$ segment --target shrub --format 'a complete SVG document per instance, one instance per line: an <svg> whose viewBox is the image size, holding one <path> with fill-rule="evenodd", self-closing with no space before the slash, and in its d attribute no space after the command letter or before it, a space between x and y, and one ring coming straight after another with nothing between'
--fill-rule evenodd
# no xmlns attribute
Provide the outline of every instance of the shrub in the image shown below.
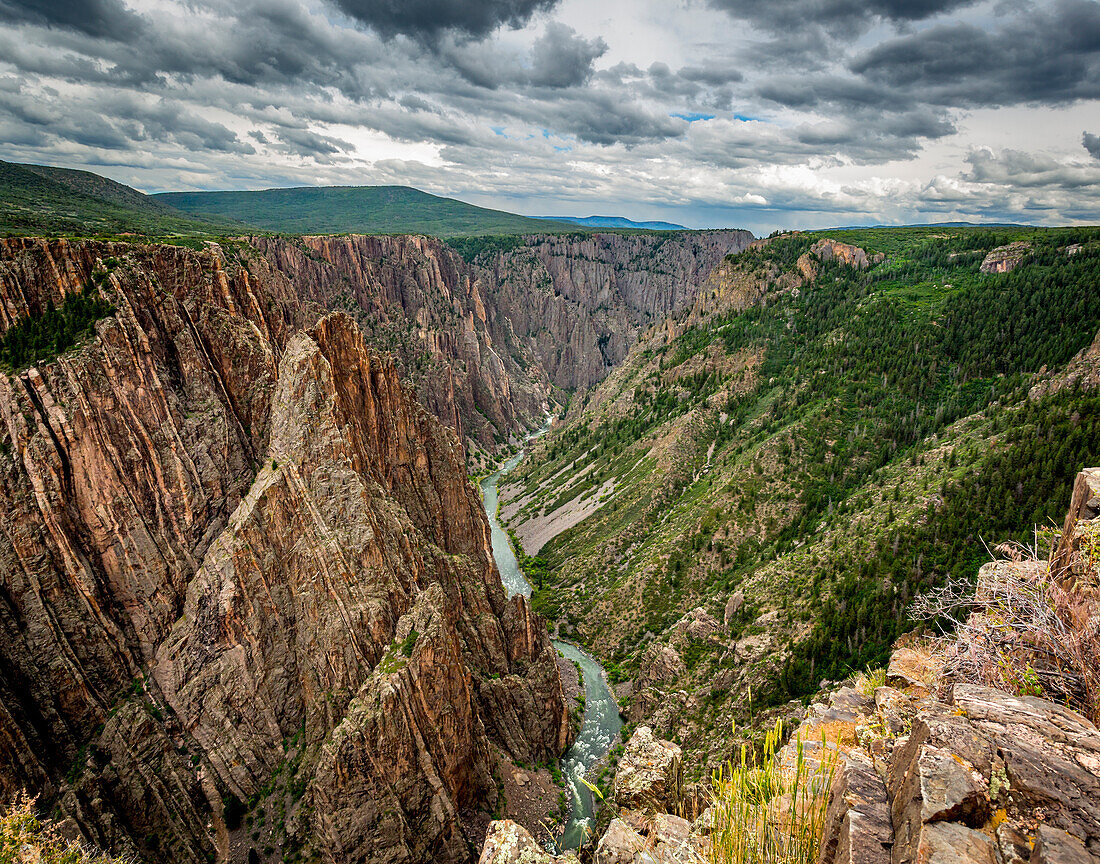
<svg viewBox="0 0 1100 864"><path fill-rule="evenodd" d="M821 762L807 758L801 739L797 739L794 765L784 770L776 754L783 735L782 721L777 721L776 726L767 733L761 758L745 744L741 750L739 763L720 770L713 776L714 802L714 825L709 860L713 864L814 864L823 832L828 795L838 754L821 740Z"/></svg>
<svg viewBox="0 0 1100 864"><path fill-rule="evenodd" d="M34 861L38 864L131 864L124 859L107 855L98 850L80 843L63 840L58 833L55 826L41 819L34 810L35 800L23 793L0 812L0 862L23 861Z"/></svg>
<svg viewBox="0 0 1100 864"><path fill-rule="evenodd" d="M986 577L984 587L976 596L972 585L964 580L951 580L945 585L919 596L912 606L911 617L937 623L947 635L941 637L947 659L943 675L950 680L978 683L1018 695L1040 696L1071 706L1094 721L1100 721L1100 670L1096 667L1100 651L1100 633L1092 601L1080 583L1061 585L1051 575L1048 561L1040 559L1034 550L1003 543L997 550L1010 553L1011 558ZM1084 531L1086 541L1095 529L1090 525ZM1094 569L1086 582L1097 578Z"/></svg>

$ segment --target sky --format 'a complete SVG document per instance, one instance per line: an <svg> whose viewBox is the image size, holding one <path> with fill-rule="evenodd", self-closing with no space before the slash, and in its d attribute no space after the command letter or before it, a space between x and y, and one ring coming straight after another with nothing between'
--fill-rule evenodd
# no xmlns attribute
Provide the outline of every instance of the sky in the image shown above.
<svg viewBox="0 0 1100 864"><path fill-rule="evenodd" d="M284 186L398 184L528 215L611 215L672 221L692 227L746 227L762 235L774 229L971 220L1043 224L1100 223L1100 3L1095 0L862 0L142 0L0 0L0 159L90 169L145 191L255 189Z"/></svg>

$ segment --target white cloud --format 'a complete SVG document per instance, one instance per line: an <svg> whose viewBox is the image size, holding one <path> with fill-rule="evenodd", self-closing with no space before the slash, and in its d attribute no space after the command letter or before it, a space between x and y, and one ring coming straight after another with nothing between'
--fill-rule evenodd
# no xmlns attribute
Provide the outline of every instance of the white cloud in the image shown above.
<svg viewBox="0 0 1100 864"><path fill-rule="evenodd" d="M1067 65L1034 38L1015 53L1051 80L1030 84L1026 101L1003 88L1019 74L1003 56L986 79L979 65L966 65L967 80L936 87L934 104L880 45L942 66L948 61L922 33L937 27L957 37L963 24L987 31L990 42L1026 33L1027 11L929 0L915 16L898 0L880 0L861 12L845 0L816 0L797 18L786 1L770 10L738 0L625 0L508 1L503 27L482 36L487 4L477 4L466 32L426 29L409 16L407 37L394 25L381 36L322 0L194 0L186 6L166 0L98 0L96 20L46 20L19 0L0 0L15 11L0 28L0 158L88 167L143 189L258 188L295 183L407 183L432 192L532 214L611 212L696 225L739 224L764 232L776 227L972 218L1056 221L1100 218L1099 163L1081 143L1096 133L1097 100L1081 96L1100 52L1089 40L1096 0L1037 2L1033 18L1051 33L1062 20L1076 23L1076 42L1052 45L1079 65ZM984 107L972 95L992 92L999 107Z"/></svg>

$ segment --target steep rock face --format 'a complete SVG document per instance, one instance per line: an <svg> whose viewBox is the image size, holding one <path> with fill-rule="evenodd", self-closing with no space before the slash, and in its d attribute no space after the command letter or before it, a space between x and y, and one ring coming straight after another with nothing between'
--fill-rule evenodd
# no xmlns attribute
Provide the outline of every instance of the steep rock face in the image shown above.
<svg viewBox="0 0 1100 864"><path fill-rule="evenodd" d="M307 325L326 310L339 308L353 313L370 341L393 351L426 408L457 431L469 449L493 452L499 437L518 436L537 423L554 401L551 383L564 388L584 388L602 380L624 357L642 329L691 303L724 255L744 249L753 236L746 231L716 231L665 235L534 235L494 252L482 252L469 264L446 244L433 238L359 236L250 239L255 253L246 265L294 308L297 324Z"/></svg>
<svg viewBox="0 0 1100 864"><path fill-rule="evenodd" d="M547 410L551 393L548 379L526 348L518 343L507 324L488 315L483 286L465 262L439 239L414 236L385 237L353 235L344 237L254 238L250 242L259 255L249 266L263 270L284 296L300 305L305 324L320 311L339 308L353 313L369 340L395 353L407 378L415 382L422 404L470 445L493 450L496 436L518 436L538 423Z"/></svg>
<svg viewBox="0 0 1100 864"><path fill-rule="evenodd" d="M529 340L554 384L568 388L585 388L602 380L624 357L640 332L666 315L688 307L722 257L745 248L754 239L748 231L711 231L670 235L597 235L528 237L524 246L477 259L485 273L488 300L494 315L506 317L517 335Z"/></svg>
<svg viewBox="0 0 1100 864"><path fill-rule="evenodd" d="M5 661L0 761L5 767L0 789L23 784L46 789L58 766L70 762L90 729L99 723L152 654L179 613L186 584L205 548L250 484L252 463L262 448L275 365L273 349L282 321L268 316L244 273L226 274L218 257L168 247L154 252L117 246L8 240L1 246L0 295L9 322L89 283L96 260L126 253L126 262L107 279L119 311L97 325L97 339L88 348L0 381L5 451L2 468L3 532L0 541L0 575L5 595L0 651Z"/></svg>
<svg viewBox="0 0 1100 864"><path fill-rule="evenodd" d="M162 860L196 861L245 857L229 805L262 794L294 755L293 782L309 805L289 811L284 839L313 847L328 860L466 860L472 848L457 814L494 801L492 753L535 762L555 758L568 741L568 725L552 646L522 598L506 601L490 553L487 524L455 437L408 396L394 364L369 351L349 316L330 316L304 332L290 332L301 308L279 298L283 285L224 257L221 250L8 240L0 248L0 303L7 324L95 281L118 309L96 325L96 338L60 358L0 380L2 532L0 548L0 792L26 787L55 801L71 830L104 846Z"/></svg>
<svg viewBox="0 0 1100 864"><path fill-rule="evenodd" d="M1010 272L1020 265L1032 250L1032 245L1024 241L1017 241L991 250L985 257L980 266L980 272L989 274L996 273L1006 273Z"/></svg>

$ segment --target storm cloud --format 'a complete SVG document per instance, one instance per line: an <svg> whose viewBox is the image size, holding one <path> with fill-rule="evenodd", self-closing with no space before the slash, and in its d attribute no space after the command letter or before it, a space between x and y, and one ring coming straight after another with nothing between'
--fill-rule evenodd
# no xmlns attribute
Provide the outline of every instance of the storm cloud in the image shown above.
<svg viewBox="0 0 1100 864"><path fill-rule="evenodd" d="M1095 0L774 0L620 0L598 5L586 0L194 0L177 4L154 0L0 0L0 158L91 168L146 190L250 188L294 184L375 182L413 185L431 192L527 213L613 212L696 225L741 225L765 231L778 227L963 218L1010 220L1100 219L1100 137L1092 131L1100 94L1100 3Z"/></svg>
<svg viewBox="0 0 1100 864"><path fill-rule="evenodd" d="M442 31L451 30L475 36L484 36L502 26L518 27L525 23L537 12L551 8L558 0L336 0L336 5L348 15L387 35L401 34L422 37L436 35Z"/></svg>

